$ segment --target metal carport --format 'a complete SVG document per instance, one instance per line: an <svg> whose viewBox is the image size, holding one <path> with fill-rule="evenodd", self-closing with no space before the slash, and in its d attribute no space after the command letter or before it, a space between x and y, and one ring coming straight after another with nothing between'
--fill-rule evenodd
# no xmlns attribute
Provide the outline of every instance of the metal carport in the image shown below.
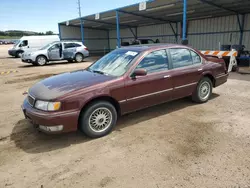
<svg viewBox="0 0 250 188"><path fill-rule="evenodd" d="M132 5L82 17L58 23L60 38L64 40L82 40L92 52L106 52L120 46L121 40L126 41L136 38L161 38L160 42L179 43L187 38L189 40L189 44L199 49L218 49L219 44L231 43L234 44L243 44L249 48L250 44L250 0L150 0L145 2ZM141 8L146 5L146 9L138 10Z"/></svg>

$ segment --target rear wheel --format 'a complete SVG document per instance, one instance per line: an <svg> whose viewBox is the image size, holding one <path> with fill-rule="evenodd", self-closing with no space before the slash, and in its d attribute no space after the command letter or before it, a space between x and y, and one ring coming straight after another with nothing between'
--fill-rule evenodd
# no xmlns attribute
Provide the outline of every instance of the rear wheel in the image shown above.
<svg viewBox="0 0 250 188"><path fill-rule="evenodd" d="M84 58L84 57L81 53L77 53L75 56L75 61L78 63L82 62Z"/></svg>
<svg viewBox="0 0 250 188"><path fill-rule="evenodd" d="M212 87L213 87L211 79L210 79L207 77L203 77L199 82L197 86L195 91L192 96L192 100L199 103L204 103L208 101L212 93Z"/></svg>
<svg viewBox="0 0 250 188"><path fill-rule="evenodd" d="M36 64L40 66L42 66L46 64L47 62L47 58L45 56L41 55L37 57L36 60Z"/></svg>
<svg viewBox="0 0 250 188"><path fill-rule="evenodd" d="M79 127L81 131L89 137L96 138L104 136L110 133L115 125L116 125L117 117L117 112L115 108L111 103L104 101L99 101L89 105L86 110L83 111L80 117L79 122Z"/></svg>

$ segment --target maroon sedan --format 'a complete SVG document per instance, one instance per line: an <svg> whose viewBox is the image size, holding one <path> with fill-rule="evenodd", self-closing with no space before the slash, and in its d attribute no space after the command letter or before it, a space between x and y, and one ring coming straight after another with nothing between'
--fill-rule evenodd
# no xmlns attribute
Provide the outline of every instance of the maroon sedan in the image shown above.
<svg viewBox="0 0 250 188"><path fill-rule="evenodd" d="M189 47L180 45L159 45L120 48L113 51L103 57L86 69L73 72L66 73L51 77L39 82L29 89L28 95L22 106L25 117L28 119L42 131L50 133L67 132L79 129L85 133L88 137L99 137L109 134L116 124L118 116L158 104L188 96L192 96L193 101L200 103L207 102L211 95L213 86L214 88L226 82L228 75L224 61L216 58L206 57L199 52Z"/></svg>

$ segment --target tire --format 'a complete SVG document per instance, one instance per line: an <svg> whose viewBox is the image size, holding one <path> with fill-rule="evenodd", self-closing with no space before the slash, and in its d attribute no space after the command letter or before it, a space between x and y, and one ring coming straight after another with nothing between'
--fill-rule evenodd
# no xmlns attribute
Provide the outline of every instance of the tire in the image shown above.
<svg viewBox="0 0 250 188"><path fill-rule="evenodd" d="M208 101L212 93L212 89L213 87L211 79L207 77L203 77L199 82L192 96L192 100L195 102L200 103L204 103Z"/></svg>
<svg viewBox="0 0 250 188"><path fill-rule="evenodd" d="M70 63L73 63L75 61L71 60L67 60L69 64Z"/></svg>
<svg viewBox="0 0 250 188"><path fill-rule="evenodd" d="M17 52L15 57L17 58L21 58L23 52L19 51L20 52Z"/></svg>
<svg viewBox="0 0 250 188"><path fill-rule="evenodd" d="M81 114L79 120L79 129L87 136L93 138L98 138L106 135L110 133L116 124L117 120L117 112L115 108L111 103L104 101L98 101L89 105Z"/></svg>
<svg viewBox="0 0 250 188"><path fill-rule="evenodd" d="M47 64L47 58L45 56L41 55L39 55L36 59L36 64L40 66L43 66Z"/></svg>
<svg viewBox="0 0 250 188"><path fill-rule="evenodd" d="M78 52L75 56L75 61L78 63L82 62L84 58L83 54L79 53Z"/></svg>

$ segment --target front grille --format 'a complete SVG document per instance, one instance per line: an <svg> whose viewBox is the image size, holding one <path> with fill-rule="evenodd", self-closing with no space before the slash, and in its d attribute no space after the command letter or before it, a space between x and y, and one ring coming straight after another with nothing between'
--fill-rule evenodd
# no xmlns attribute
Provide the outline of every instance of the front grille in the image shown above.
<svg viewBox="0 0 250 188"><path fill-rule="evenodd" d="M36 99L31 96L29 94L27 98L29 104L32 106L34 106L35 100Z"/></svg>

